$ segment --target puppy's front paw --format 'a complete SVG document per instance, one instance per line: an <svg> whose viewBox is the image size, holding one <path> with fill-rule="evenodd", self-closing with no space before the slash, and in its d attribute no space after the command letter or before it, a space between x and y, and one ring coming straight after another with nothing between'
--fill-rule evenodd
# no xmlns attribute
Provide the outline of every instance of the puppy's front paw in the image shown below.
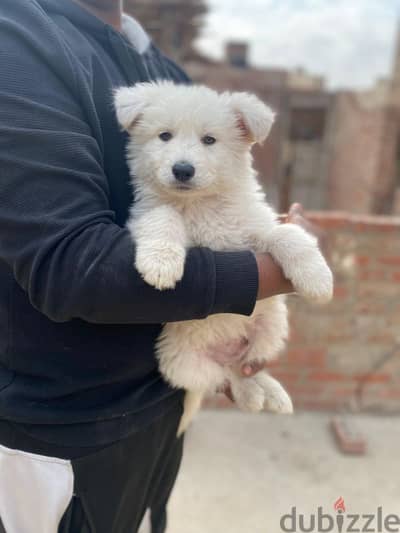
<svg viewBox="0 0 400 533"><path fill-rule="evenodd" d="M310 256L308 260L303 263L299 262L296 272L292 280L295 288L298 293L310 301L320 304L328 303L332 299L333 293L333 276L331 271L319 250L315 250Z"/></svg>
<svg viewBox="0 0 400 533"><path fill-rule="evenodd" d="M333 276L331 271L318 247L318 243L316 238L309 234L302 228L293 224L285 224L275 228L271 244L271 252L275 259L282 267L286 277L291 281L297 293L309 300L318 303L326 303L331 300L333 293Z"/></svg>
<svg viewBox="0 0 400 533"><path fill-rule="evenodd" d="M146 247L138 248L136 257L135 266L146 282L150 285L160 290L173 289L178 281L182 279L184 271L185 257L185 250L183 247L168 245L170 246L152 246L147 245Z"/></svg>

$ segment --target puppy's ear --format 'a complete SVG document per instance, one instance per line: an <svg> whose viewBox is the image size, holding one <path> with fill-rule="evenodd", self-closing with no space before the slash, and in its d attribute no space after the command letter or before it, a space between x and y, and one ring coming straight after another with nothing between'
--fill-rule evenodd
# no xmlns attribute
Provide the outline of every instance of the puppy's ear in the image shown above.
<svg viewBox="0 0 400 533"><path fill-rule="evenodd" d="M151 84L146 84L142 83L132 87L124 87L114 90L114 104L118 121L122 129L126 131L130 129L139 118L146 106L148 101L148 94Z"/></svg>
<svg viewBox="0 0 400 533"><path fill-rule="evenodd" d="M243 92L243 93L232 93L230 97L231 105L237 117L237 124L243 135L249 142L261 144L265 141L269 134L275 118L275 114L272 109L255 96L251 94Z"/></svg>

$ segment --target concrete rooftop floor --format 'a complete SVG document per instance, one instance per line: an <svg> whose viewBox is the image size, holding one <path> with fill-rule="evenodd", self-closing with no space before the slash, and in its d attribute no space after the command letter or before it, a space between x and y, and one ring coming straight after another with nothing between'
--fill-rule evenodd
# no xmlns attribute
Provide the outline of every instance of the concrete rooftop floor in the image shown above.
<svg viewBox="0 0 400 533"><path fill-rule="evenodd" d="M187 435L185 453L181 471L169 507L169 533L281 533L280 517L296 506L299 513L315 513L319 505L334 515L333 504L340 497L344 497L348 513L373 513L381 505L385 514L400 513L400 417L349 415L357 427L368 439L368 453L361 457L344 456L337 449L329 429L330 414L300 413L293 416L249 415L234 411L220 411L201 412Z"/></svg>

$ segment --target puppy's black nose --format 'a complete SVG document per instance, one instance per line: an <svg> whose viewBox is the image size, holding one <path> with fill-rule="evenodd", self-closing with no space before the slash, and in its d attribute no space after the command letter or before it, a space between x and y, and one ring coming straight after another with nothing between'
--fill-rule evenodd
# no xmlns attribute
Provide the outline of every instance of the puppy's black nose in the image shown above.
<svg viewBox="0 0 400 533"><path fill-rule="evenodd" d="M175 164L172 169L174 175L176 179L182 182L186 182L190 180L195 174L195 170L194 166L189 163L185 161L182 161Z"/></svg>

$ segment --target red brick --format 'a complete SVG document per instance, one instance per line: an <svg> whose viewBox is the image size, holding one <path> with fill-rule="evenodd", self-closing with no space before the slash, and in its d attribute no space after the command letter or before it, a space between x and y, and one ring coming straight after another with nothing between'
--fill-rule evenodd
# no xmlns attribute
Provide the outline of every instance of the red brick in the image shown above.
<svg viewBox="0 0 400 533"><path fill-rule="evenodd" d="M326 382L335 381L342 381L346 379L346 376L340 373L325 371L327 372L313 372L309 374L308 378L312 381L328 381Z"/></svg>
<svg viewBox="0 0 400 533"><path fill-rule="evenodd" d="M365 266L369 264L371 262L371 258L368 256L357 256L354 258L355 264L357 264L359 266Z"/></svg>
<svg viewBox="0 0 400 533"><path fill-rule="evenodd" d="M314 222L323 227L347 227L351 229L356 228L361 231L369 231L373 230L386 232L387 231L400 231L400 217L362 214L352 214L342 211L307 211L307 217Z"/></svg>
<svg viewBox="0 0 400 533"><path fill-rule="evenodd" d="M317 394L319 395L325 392L326 388L325 384L316 382L297 383L295 382L287 385L289 391L294 394L301 396L302 395L306 396L312 394L312 395Z"/></svg>
<svg viewBox="0 0 400 533"><path fill-rule="evenodd" d="M295 326L294 327L293 321L291 326L290 333L290 344L297 344L302 343L305 339L304 331Z"/></svg>
<svg viewBox="0 0 400 533"><path fill-rule="evenodd" d="M338 285L336 285L334 289L334 298L337 299L344 299L348 297L349 296L349 292L348 288Z"/></svg>
<svg viewBox="0 0 400 533"><path fill-rule="evenodd" d="M386 389L386 388L380 392L380 396L388 398L399 399L400 401L400 389Z"/></svg>
<svg viewBox="0 0 400 533"><path fill-rule="evenodd" d="M392 266L400 266L400 255L395 255L397 256L391 256L383 257L379 258L379 262L385 265Z"/></svg>
<svg viewBox="0 0 400 533"><path fill-rule="evenodd" d="M353 376L353 379L364 383L386 383L391 380L391 377L387 374L379 374L375 373L377 374L361 374Z"/></svg>
<svg viewBox="0 0 400 533"><path fill-rule="evenodd" d="M285 371L280 370L274 371L270 373L272 374L274 378L283 383L290 383L297 382L299 378L299 375L297 374Z"/></svg>
<svg viewBox="0 0 400 533"><path fill-rule="evenodd" d="M330 389L329 388L329 393L334 396L346 397L353 396L355 392L356 385L349 387L338 387L336 386Z"/></svg>
<svg viewBox="0 0 400 533"><path fill-rule="evenodd" d="M298 409L300 408L313 410L318 411L324 410L331 411L340 411L344 408L348 408L348 402L343 400L339 401L332 399L317 399L319 398L311 399L304 399L306 400L300 398L295 402Z"/></svg>
<svg viewBox="0 0 400 533"><path fill-rule="evenodd" d="M265 366L266 366L267 370L269 368L278 368L283 366L286 365L286 361L284 356L282 356L278 358L267 362Z"/></svg>
<svg viewBox="0 0 400 533"><path fill-rule="evenodd" d="M395 340L394 335L393 333L385 332L386 331L375 333L366 337L368 341L372 343L387 344L391 344L396 341Z"/></svg>
<svg viewBox="0 0 400 533"><path fill-rule="evenodd" d="M325 363L325 358L326 350L319 348L308 347L304 348L291 348L287 351L287 355L288 363L291 364L310 366L323 366Z"/></svg>
<svg viewBox="0 0 400 533"><path fill-rule="evenodd" d="M363 455L366 453L367 444L365 438L361 435L355 433L352 424L353 420L347 420L337 417L335 417L331 422L331 427L339 449L344 453Z"/></svg>
<svg viewBox="0 0 400 533"><path fill-rule="evenodd" d="M359 283L357 294L357 301L360 303L364 302L369 303L373 303L378 299L386 304L386 301L393 298L393 296L397 296L396 292L394 291L391 283L383 280L372 282ZM396 300L397 302L397 297L393 299Z"/></svg>
<svg viewBox="0 0 400 533"><path fill-rule="evenodd" d="M385 280L386 278L386 272L383 268L379 270L371 270L363 271L359 273L359 279L363 281L376 281Z"/></svg>
<svg viewBox="0 0 400 533"><path fill-rule="evenodd" d="M223 394L217 394L206 398L203 402L203 407L208 408L225 408L223 409L230 408L235 408L236 406L232 401Z"/></svg>
<svg viewBox="0 0 400 533"><path fill-rule="evenodd" d="M384 303L383 302L373 301L375 302L366 303L362 302L358 302L356 306L355 311L357 314L370 315L379 315L385 312L386 311L386 307Z"/></svg>
<svg viewBox="0 0 400 533"><path fill-rule="evenodd" d="M347 216L343 213L337 212L330 212L328 217L325 212L307 212L307 217L313 222L319 226L328 229L336 229L345 227L349 225L349 220Z"/></svg>

